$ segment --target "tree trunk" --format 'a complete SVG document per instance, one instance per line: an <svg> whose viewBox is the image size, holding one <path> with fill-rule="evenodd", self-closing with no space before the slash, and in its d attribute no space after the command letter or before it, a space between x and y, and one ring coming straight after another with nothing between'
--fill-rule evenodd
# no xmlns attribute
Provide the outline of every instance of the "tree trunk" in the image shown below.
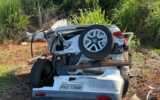
<svg viewBox="0 0 160 100"><path fill-rule="evenodd" d="M38 19L39 27L43 26L42 25L42 18L40 5L38 0L37 0L37 4L38 12Z"/></svg>

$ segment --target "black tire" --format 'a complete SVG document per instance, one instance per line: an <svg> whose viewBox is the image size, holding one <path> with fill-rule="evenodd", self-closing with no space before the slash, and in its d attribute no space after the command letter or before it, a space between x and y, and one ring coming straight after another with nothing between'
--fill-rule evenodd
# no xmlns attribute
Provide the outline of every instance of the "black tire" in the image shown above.
<svg viewBox="0 0 160 100"><path fill-rule="evenodd" d="M79 43L79 47L82 53L83 54L89 58L97 60L102 60L111 53L111 52L113 48L113 38L112 34L108 28L102 25L93 25L89 27L80 34L79 42L77 43ZM103 49L97 52L91 52L86 49L83 43L83 40L85 36L89 31L94 30L92 29L97 29L102 31L106 34L107 38L107 42ZM96 37L95 35L96 39L98 39L97 35ZM94 43L97 45L98 45L98 43Z"/></svg>
<svg viewBox="0 0 160 100"><path fill-rule="evenodd" d="M53 79L49 79L50 74L51 76L52 70L52 65L50 61L45 59L38 59L34 64L31 70L30 77L30 82L32 86L33 87L35 88L44 86L48 86L52 84L53 83Z"/></svg>
<svg viewBox="0 0 160 100"><path fill-rule="evenodd" d="M122 75L122 76L124 80L124 86L122 96L122 98L125 96L128 90L129 86L129 79L130 79L128 75Z"/></svg>

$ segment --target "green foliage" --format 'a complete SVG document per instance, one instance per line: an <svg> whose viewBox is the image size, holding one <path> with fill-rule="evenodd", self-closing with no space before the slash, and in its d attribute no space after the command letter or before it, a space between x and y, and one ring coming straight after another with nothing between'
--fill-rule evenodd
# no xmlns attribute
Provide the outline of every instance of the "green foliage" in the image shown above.
<svg viewBox="0 0 160 100"><path fill-rule="evenodd" d="M4 82L5 83L11 78L6 74L8 74L15 69L8 66L0 66L0 87L3 83L4 86Z"/></svg>
<svg viewBox="0 0 160 100"><path fill-rule="evenodd" d="M5 92L3 91L7 91L6 90L11 88L12 87L11 84L12 77L14 72L18 69L20 69L20 67L11 66L5 65L0 65L0 96Z"/></svg>
<svg viewBox="0 0 160 100"><path fill-rule="evenodd" d="M144 38L147 38L149 42L150 41L152 41L152 45L155 47L160 48L160 2L159 0L155 0L155 2L151 2L149 6L148 7L150 10L149 16L146 18L144 28L143 26L142 33L144 34ZM143 41L146 43L147 41Z"/></svg>
<svg viewBox="0 0 160 100"><path fill-rule="evenodd" d="M141 53L137 52L133 49L131 49L132 51L132 58L133 62L140 63L142 64L144 61L145 56Z"/></svg>
<svg viewBox="0 0 160 100"><path fill-rule="evenodd" d="M119 6L114 9L113 17L114 23L115 23L122 28L120 29L127 31L131 31L138 34L140 37L142 44L146 46L151 45L149 46L160 48L160 1L158 0L121 0L119 4Z"/></svg>
<svg viewBox="0 0 160 100"><path fill-rule="evenodd" d="M154 49L153 51L158 54L160 54L160 49Z"/></svg>
<svg viewBox="0 0 160 100"><path fill-rule="evenodd" d="M150 76L150 75L149 71L148 71L144 69L143 70L142 72L144 77L146 78Z"/></svg>
<svg viewBox="0 0 160 100"><path fill-rule="evenodd" d="M88 11L86 10L82 10L81 8L80 13L81 14L75 15L74 14L73 19L71 23L76 24L98 24L109 25L113 22L111 21L105 16L105 12L100 9L101 8L96 8L96 9Z"/></svg>
<svg viewBox="0 0 160 100"><path fill-rule="evenodd" d="M138 36L134 35L132 40L131 41L130 46L134 49L135 49L140 47L140 39L136 37Z"/></svg>
<svg viewBox="0 0 160 100"><path fill-rule="evenodd" d="M54 5L55 7L54 2L53 0L21 0L21 4L23 8L23 9L27 15L33 15L38 13L38 6L40 6L41 10L53 9L52 8Z"/></svg>
<svg viewBox="0 0 160 100"><path fill-rule="evenodd" d="M111 16L113 12L113 9L118 8L119 5L121 0L106 0L108 1L104 0L99 0L99 5L101 6L102 10L104 10L106 14L106 16L107 14L109 18L113 17Z"/></svg>
<svg viewBox="0 0 160 100"><path fill-rule="evenodd" d="M118 5L120 1L121 0L106 0L108 1L104 0L99 0L99 2L102 8L103 8L107 11L108 10L110 10L116 7L117 5L118 7Z"/></svg>
<svg viewBox="0 0 160 100"><path fill-rule="evenodd" d="M143 16L143 9L144 9L142 5L140 4L142 4L141 0L122 0L120 3L120 7L115 8L114 11L113 18L115 22L116 23L124 30L130 31L134 31L134 33L137 29L138 30L140 23L141 25L141 20Z"/></svg>
<svg viewBox="0 0 160 100"><path fill-rule="evenodd" d="M95 7L98 6L98 1L100 0L64 0L61 2L60 3L58 12L62 12L60 13L65 15L64 16L73 14L74 13L78 12L79 9L90 9Z"/></svg>
<svg viewBox="0 0 160 100"><path fill-rule="evenodd" d="M70 22L73 24L98 24L96 23L107 25L113 23L117 25L124 31L131 31L137 34L140 39L140 40L133 40L131 45L135 46L140 45L140 41L141 39L142 44L145 44L153 46L157 48L160 48L160 1L158 0L103 0L0 0L0 41L2 41L5 39L13 39L21 35L26 28L28 23L36 25L41 25L42 23L47 21L56 16L56 18L64 18L71 17L74 19ZM24 11L26 15L28 15L30 19L29 18L30 23L28 21L28 17L24 16Z"/></svg>
<svg viewBox="0 0 160 100"><path fill-rule="evenodd" d="M39 6L42 13L45 12L47 11L45 10L48 10L55 14L59 16L65 17L72 14L77 12L79 9L83 9L83 8L87 9L92 8L96 6L98 6L98 0L75 0L77 1L73 0L21 0L21 2L23 9L27 15L38 15L38 9L39 11L38 6Z"/></svg>
<svg viewBox="0 0 160 100"><path fill-rule="evenodd" d="M0 41L3 41L5 39L12 39L16 38L21 35L23 34L21 33L25 30L28 23L28 17L26 17L21 9L19 0L1 0L0 3Z"/></svg>
<svg viewBox="0 0 160 100"><path fill-rule="evenodd" d="M159 31L159 33L156 35L156 38L155 38L154 45L155 47L160 49L160 31ZM160 30L160 29L159 29Z"/></svg>

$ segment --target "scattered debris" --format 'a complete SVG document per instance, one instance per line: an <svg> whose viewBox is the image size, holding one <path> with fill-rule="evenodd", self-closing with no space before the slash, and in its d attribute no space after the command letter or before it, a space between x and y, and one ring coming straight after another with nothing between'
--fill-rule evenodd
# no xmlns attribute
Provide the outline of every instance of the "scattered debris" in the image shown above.
<svg viewBox="0 0 160 100"><path fill-rule="evenodd" d="M22 47L23 46L26 46L27 44L27 42L21 42Z"/></svg>

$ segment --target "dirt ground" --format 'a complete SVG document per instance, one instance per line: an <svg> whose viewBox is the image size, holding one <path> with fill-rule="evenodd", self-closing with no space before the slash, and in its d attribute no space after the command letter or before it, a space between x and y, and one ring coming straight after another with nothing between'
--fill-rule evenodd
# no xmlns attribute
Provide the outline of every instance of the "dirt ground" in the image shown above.
<svg viewBox="0 0 160 100"><path fill-rule="evenodd" d="M0 47L1 54L0 59L0 64L2 67L7 65L8 66L13 67L22 66L22 67L17 69L14 73L9 73L8 76L9 74L11 78L10 79L12 80L8 81L11 83L7 83L8 85L5 90L4 90L2 94L0 94L0 100L31 100L31 88L29 84L29 76L30 70L32 65L28 65L28 60L29 60L39 55L41 55L45 53L48 53L47 45L45 43L41 42L35 42L37 43L33 43L33 51L34 57L31 57L30 44L31 43L27 43L27 45L15 44L1 44Z"/></svg>
<svg viewBox="0 0 160 100"><path fill-rule="evenodd" d="M31 87L29 83L29 76L30 70L32 65L27 65L27 61L32 58L30 54L30 43L27 43L27 45L23 46L20 44L1 44L0 47L0 63L1 65L5 65L7 64L16 66L22 65L23 67L15 71L14 73L10 74L9 74L11 78L10 82L6 89L0 94L0 100L31 100ZM133 61L133 68L131 69L131 73L130 84L129 89L127 95L122 99L124 100L144 100L146 99L146 95L148 91L148 86L159 87L160 87L160 68L159 70L160 64L160 55L158 54L153 53L152 51L146 50L148 52L144 52L138 51L139 52L134 52ZM47 52L48 53L46 44L41 42L37 42L33 44L34 49L33 47L34 56L37 56ZM151 99L154 100L160 100L160 94L156 93L152 94L156 97L158 98L156 99ZM5 54L8 53L7 56ZM3 55L4 53L4 58ZM135 98L136 95L136 99Z"/></svg>

